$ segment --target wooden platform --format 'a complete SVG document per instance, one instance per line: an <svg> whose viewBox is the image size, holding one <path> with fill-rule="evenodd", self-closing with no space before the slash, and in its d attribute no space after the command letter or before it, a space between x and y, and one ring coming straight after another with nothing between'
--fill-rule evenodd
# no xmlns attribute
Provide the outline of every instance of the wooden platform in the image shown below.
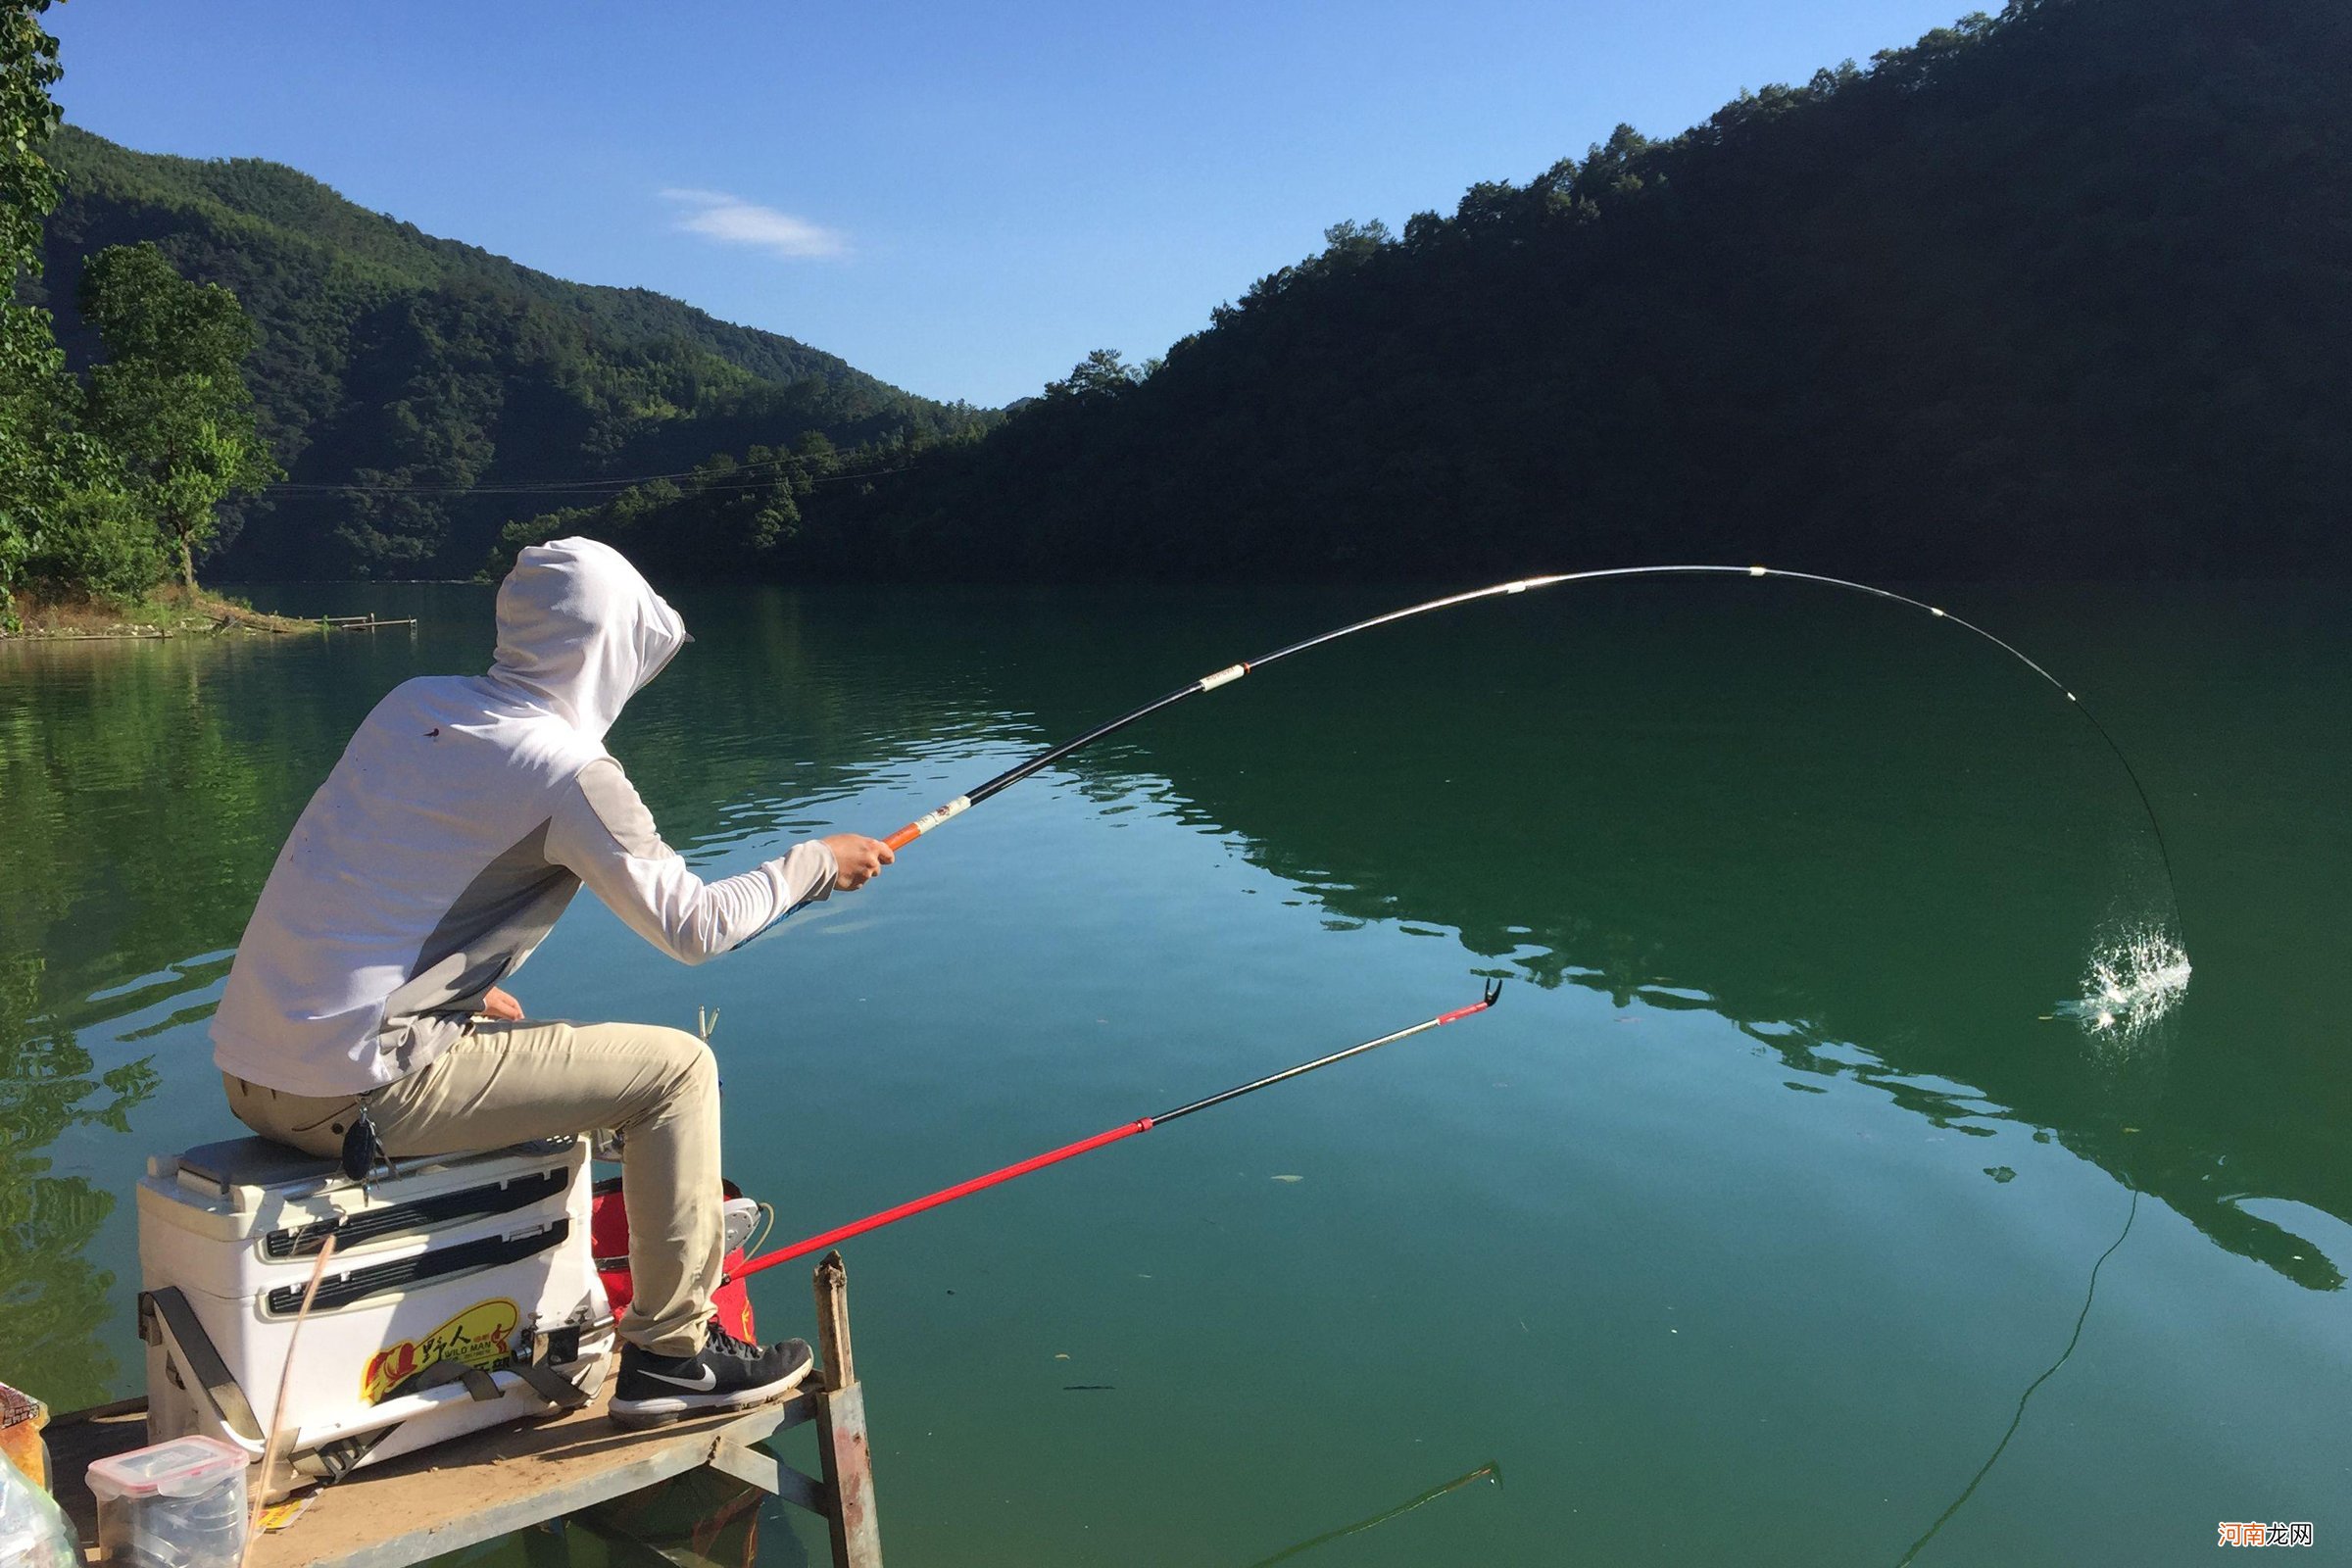
<svg viewBox="0 0 2352 1568"><path fill-rule="evenodd" d="M594 1403L565 1416L498 1428L359 1471L341 1483L318 1489L308 1508L288 1528L258 1540L247 1568L399 1568L607 1502L708 1465L826 1517L840 1568L881 1568L860 1388L856 1381L847 1329L846 1285L837 1253L816 1270L821 1350L808 1387L785 1401L741 1414L712 1416L643 1431L622 1431L606 1414L612 1379ZM59 1418L46 1431L58 1497L86 1544L94 1540L95 1508L82 1479L90 1461L145 1444L144 1400L133 1400ZM824 1480L805 1476L753 1446L780 1431L817 1422Z"/></svg>
<svg viewBox="0 0 2352 1568"><path fill-rule="evenodd" d="M554 1420L499 1428L359 1472L342 1484L321 1488L294 1525L256 1543L250 1568L393 1568L478 1544L615 1498L709 1464L736 1474L745 1468L767 1472L767 1490L780 1493L777 1474L786 1468L749 1446L815 1417L815 1395L804 1393L784 1402L738 1416L717 1416L641 1432L625 1432L609 1422L605 1396L583 1410ZM90 1461L145 1444L144 1405L125 1410L53 1425L46 1434L57 1470L59 1496L85 1542L94 1539L94 1506L80 1480Z"/></svg>

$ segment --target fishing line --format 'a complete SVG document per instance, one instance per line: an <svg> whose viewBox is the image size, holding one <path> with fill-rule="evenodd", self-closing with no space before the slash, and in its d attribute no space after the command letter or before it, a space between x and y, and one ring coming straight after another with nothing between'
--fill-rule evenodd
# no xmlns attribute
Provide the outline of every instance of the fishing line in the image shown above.
<svg viewBox="0 0 2352 1568"><path fill-rule="evenodd" d="M1499 1000L1501 980L1489 983L1481 1001L1152 1116L1138 1118L1077 1142L1042 1153L750 1259L729 1275L730 1281L740 1279L1008 1181L1321 1068L1488 1010Z"/></svg>
<svg viewBox="0 0 2352 1568"><path fill-rule="evenodd" d="M1419 1508L1443 1496L1484 1480L1499 1487L1501 1479L1498 1461L1491 1461L1466 1474L1428 1490L1402 1503L1366 1518L1325 1533L1282 1550L1253 1564L1250 1568L1269 1568L1335 1541L1369 1530Z"/></svg>
<svg viewBox="0 0 2352 1568"><path fill-rule="evenodd" d="M2087 1282L2085 1298L2069 1340L2057 1359L2027 1387L2016 1405L2012 1420L1986 1460L1956 1498L1901 1557L1894 1568L1907 1568L1971 1498L2019 1431L2028 1404L2036 1391L2065 1365L2077 1348L2095 1298L2096 1283L2105 1264L2126 1241L2135 1220L2140 1191L2135 1184L2131 1186L2131 1200L2123 1230L2094 1262Z"/></svg>
<svg viewBox="0 0 2352 1568"><path fill-rule="evenodd" d="M2176 938L2186 944L2179 892L2167 842L2151 800L2137 772L2110 731L2069 686L2014 645L1983 627L1941 608L1889 589L1827 575L1756 565L1670 564L1593 569L1522 578L1435 599L1349 623L1215 671L1020 762L903 827L884 840L895 852L1006 788L1165 708L1223 687L1279 661L1371 629L1470 603L1566 584L1615 578L1705 575L1790 579L1857 593L1921 611L1966 630L2003 652L2062 695L2091 726L2121 765L2149 822L2166 879Z"/></svg>

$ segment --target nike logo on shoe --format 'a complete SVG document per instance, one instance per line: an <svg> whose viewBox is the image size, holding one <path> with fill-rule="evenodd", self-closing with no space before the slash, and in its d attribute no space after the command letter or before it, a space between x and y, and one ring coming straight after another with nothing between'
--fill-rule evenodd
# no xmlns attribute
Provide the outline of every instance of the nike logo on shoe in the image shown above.
<svg viewBox="0 0 2352 1568"><path fill-rule="evenodd" d="M694 1378L680 1377L662 1374L646 1369L641 1372L642 1376L681 1387L696 1392L711 1392L716 1386L716 1371L710 1366L705 1365L699 1368L699 1376Z"/></svg>

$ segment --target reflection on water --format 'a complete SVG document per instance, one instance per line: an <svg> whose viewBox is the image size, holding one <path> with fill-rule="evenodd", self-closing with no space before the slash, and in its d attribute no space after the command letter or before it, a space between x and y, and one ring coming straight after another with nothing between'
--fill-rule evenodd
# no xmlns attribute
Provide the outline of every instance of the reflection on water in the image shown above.
<svg viewBox="0 0 2352 1568"><path fill-rule="evenodd" d="M1219 1082L1239 1081L1451 1003L1474 971L1536 984L1438 1048L1304 1085L1071 1175L1054 1174L862 1240L853 1257L894 1561L1248 1561L1382 1496L1415 1499L1310 1544L1345 1561L1845 1560L2053 1561L2095 1514L2121 1559L2167 1560L2263 1486L2316 1486L2346 1419L2294 1394L2352 1367L2340 1291L2352 1251L2351 1098L2327 1002L2301 981L2352 959L2332 872L2352 854L2340 714L2352 664L2340 594L1981 596L1969 609L2094 696L2163 810L2199 949L2184 999L2163 953L2100 953L2103 932L2168 924L2172 894L2127 780L2067 707L1996 658L1841 608L1673 589L1517 601L1341 645L1160 717L926 839L873 892L803 912L776 938L702 971L662 966L599 909L576 910L516 984L534 1011L680 1022L723 1005L730 1171L814 1229ZM230 950L282 834L363 712L397 679L485 662L488 593L466 587L257 593L265 608L424 613L420 637L0 651L0 1372L64 1406L133 1391L131 1185L144 1154L223 1132L201 1036ZM681 596L699 641L612 737L674 845L731 870L808 830L885 830L1029 751L1209 667L1386 601L1382 595L843 590ZM1478 1508L1423 1508L1432 1452L1498 1452L1514 1483ZM706 1497L697 1516L740 1525L710 1560L801 1561L807 1527ZM586 1564L678 1538L641 1521L499 1548ZM2221 1399L2267 1413L2225 1437L2168 1417ZM2044 1335L2072 1314L2081 1348L2055 1381ZM2148 1195L2131 1250L2115 1252L2115 1201ZM2119 1023L2052 1017L2057 996L2097 1001ZM788 1289L761 1298L776 1333L803 1332Z"/></svg>
<svg viewBox="0 0 2352 1568"><path fill-rule="evenodd" d="M807 1568L811 1559L788 1531L761 1531L763 1493L731 1477L709 1469L687 1473L630 1496L597 1506L551 1526L526 1531L493 1544L432 1559L432 1568Z"/></svg>
<svg viewBox="0 0 2352 1568"><path fill-rule="evenodd" d="M102 1398L120 1375L117 1362L91 1327L107 1318L114 1274L93 1264L87 1250L116 1202L116 1191L83 1175L55 1175L46 1152L69 1128L94 1125L127 1133L129 1111L155 1092L158 1076L143 1058L100 1071L71 1032L31 1022L27 1004L34 977L30 966L20 961L0 978L7 990L0 1000L0 1359L21 1382L32 1382L74 1403Z"/></svg>
<svg viewBox="0 0 2352 1568"><path fill-rule="evenodd" d="M2243 1112L2290 1083L2341 1102L2343 1081L2310 1039L2254 1039L2222 1020L2205 1059L2252 1067L2230 1107L2180 1101L2162 1027L2187 996L2188 958L2169 931L2175 892L2132 780L2065 704L1992 661L1788 606L1707 624L1651 595L1635 606L1585 607L1561 624L1531 615L1447 644L1361 652L1358 666L1283 670L1297 689L1240 693L1283 716L1279 751L1254 726L1202 723L1177 741L1162 730L1135 746L1176 781L1168 800L1188 815L1244 833L1268 864L1352 919L1409 918L1459 931L1466 945L1548 984L1591 986L1623 1005L1705 1005L1768 1040L1791 1067L1880 1082L1940 1127L1973 1113L2031 1121L2130 1181L2142 1176L2219 1243L2321 1290L2343 1282L2314 1244L2277 1233L2236 1206L2245 1190L2213 1176L2249 1158L2269 1164L2297 1198L2341 1211L2351 1196L2342 1156L2277 1162L2281 1137L2312 1132L2270 1121L2253 1137L2199 1125L2217 1108ZM1428 823L1461 801L1507 834L1471 877L1452 861L1457 843ZM2084 984L2098 1051L2073 1049L2032 1023ZM2142 750L2141 767L2159 777L2187 760ZM1438 733L1412 737L1384 715L1400 711ZM1364 788L1362 759L1379 747L1377 784ZM1548 662L1565 673L1540 683L1528 672ZM2346 679L2340 636L2329 679ZM2315 825L2340 843L2341 816Z"/></svg>

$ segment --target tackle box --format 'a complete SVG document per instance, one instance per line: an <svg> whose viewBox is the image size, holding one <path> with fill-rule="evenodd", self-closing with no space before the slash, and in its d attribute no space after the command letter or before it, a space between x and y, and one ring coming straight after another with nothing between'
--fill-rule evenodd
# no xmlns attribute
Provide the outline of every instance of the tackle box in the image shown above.
<svg viewBox="0 0 2352 1568"><path fill-rule="evenodd" d="M140 1329L147 1344L150 1441L203 1433L260 1457L307 1286L326 1237L335 1243L294 1352L280 1446L288 1465L260 1483L272 1498L300 1485L592 1396L613 1344L612 1315L591 1255L589 1151L581 1139L551 1140L480 1154L401 1162L396 1173L358 1184L330 1162L251 1137L153 1158L137 1193L141 1275Z"/></svg>

